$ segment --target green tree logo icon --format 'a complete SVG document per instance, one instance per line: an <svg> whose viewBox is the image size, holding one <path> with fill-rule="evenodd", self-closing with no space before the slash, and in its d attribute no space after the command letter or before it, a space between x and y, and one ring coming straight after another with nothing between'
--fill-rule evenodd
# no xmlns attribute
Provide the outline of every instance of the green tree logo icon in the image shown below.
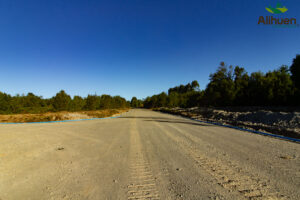
<svg viewBox="0 0 300 200"><path fill-rule="evenodd" d="M283 8L280 3L277 3L276 8L270 7L272 6L266 7L266 9L267 11L273 14L278 14L287 12L288 9L284 6Z"/></svg>

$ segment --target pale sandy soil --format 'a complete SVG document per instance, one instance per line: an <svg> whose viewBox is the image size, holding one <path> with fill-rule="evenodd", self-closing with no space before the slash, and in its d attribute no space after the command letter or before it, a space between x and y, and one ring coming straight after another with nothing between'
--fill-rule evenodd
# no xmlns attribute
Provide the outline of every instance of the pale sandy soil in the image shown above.
<svg viewBox="0 0 300 200"><path fill-rule="evenodd" d="M145 110L132 110L123 114L121 118L62 123L0 125L0 200L83 199L180 199L185 200L196 199L300 199L300 145L298 144L222 127L200 123L176 116Z"/></svg>

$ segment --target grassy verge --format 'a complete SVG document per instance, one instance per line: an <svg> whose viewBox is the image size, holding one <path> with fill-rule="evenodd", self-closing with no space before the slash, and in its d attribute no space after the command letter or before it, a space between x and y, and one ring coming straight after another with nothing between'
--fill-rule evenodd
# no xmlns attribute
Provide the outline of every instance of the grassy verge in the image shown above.
<svg viewBox="0 0 300 200"><path fill-rule="evenodd" d="M122 113L128 111L128 109L103 109L105 110L87 111L69 112L65 111L59 112L50 112L39 114L18 114L4 115L0 115L0 122L3 123L8 122L6 123L12 122L16 123L23 122L40 122L51 121L72 120L82 119L97 118L101 118L114 116Z"/></svg>

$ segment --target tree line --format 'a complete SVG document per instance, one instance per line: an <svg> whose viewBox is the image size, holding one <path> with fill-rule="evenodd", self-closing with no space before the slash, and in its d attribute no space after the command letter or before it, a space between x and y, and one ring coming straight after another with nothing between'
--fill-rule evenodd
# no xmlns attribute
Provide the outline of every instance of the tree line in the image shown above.
<svg viewBox="0 0 300 200"><path fill-rule="evenodd" d="M140 101L140 103L132 105L134 107L157 108L155 107L184 107L182 108L200 106L245 106L300 106L300 55L297 55L290 67L284 65L272 71L266 73L260 72L254 72L249 75L243 67L236 66L236 67L226 65L224 62L221 62L215 73L210 74L210 80L207 86L204 90L200 90L198 82L196 80L184 85L177 86L168 90L168 93L162 92L162 93L145 98L143 101L135 99L130 102Z"/></svg>
<svg viewBox="0 0 300 200"><path fill-rule="evenodd" d="M27 95L20 95L12 96L8 94L0 92L0 114L30 113L42 113L46 112L67 111L97 110L102 109L106 109L125 108L130 107L130 102L127 102L126 99L119 96L101 95L102 96L94 95L89 95L85 98L78 96L74 96L72 99L63 89L55 95L55 96L51 98L45 99L32 93L28 93Z"/></svg>
<svg viewBox="0 0 300 200"><path fill-rule="evenodd" d="M213 106L300 106L300 55L297 55L290 67L284 65L272 71L266 73L260 72L254 72L249 75L243 67L227 65L222 61L215 73L210 74L210 80L207 86L204 90L200 90L199 84L196 80L184 85L180 85L169 89L167 93L163 92L159 94L148 97L142 100L133 97L130 102L120 96L100 95L89 95L85 98L78 96L72 97L62 90L53 97L45 99L32 93L25 95L18 95L12 96L8 94L0 92L0 114L27 113L40 113L52 111L71 111L94 110L133 107L143 107L147 108L166 107L178 107Z"/></svg>

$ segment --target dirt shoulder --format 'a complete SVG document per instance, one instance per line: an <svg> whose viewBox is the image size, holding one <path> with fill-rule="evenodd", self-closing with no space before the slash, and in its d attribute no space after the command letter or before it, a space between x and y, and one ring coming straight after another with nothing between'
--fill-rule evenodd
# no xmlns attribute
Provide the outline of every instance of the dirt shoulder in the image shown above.
<svg viewBox="0 0 300 200"><path fill-rule="evenodd" d="M300 145L295 143L243 132L238 130L198 122L173 115L164 114L144 109L133 109L118 118L64 123L26 124L18 124L0 125L0 200L17 200L21 199L40 200L62 200L68 199L77 200L122 199L157 199L166 200L217 199L243 199L254 200L279 199L300 200L300 194L299 186L300 180Z"/></svg>
<svg viewBox="0 0 300 200"><path fill-rule="evenodd" d="M285 136L295 138L300 138L300 112L284 109L284 111L273 109L256 108L246 107L242 109L232 108L209 108L196 107L192 108L158 108L153 110L157 111L173 114L200 120L212 122L215 122L226 125L232 125L244 128L262 131Z"/></svg>
<svg viewBox="0 0 300 200"><path fill-rule="evenodd" d="M57 112L51 112L39 114L20 114L4 115L0 115L0 123L11 123L36 122L54 121L69 120L87 119L94 118L98 118L109 117L114 116L120 114L129 110L130 109L105 109L103 110L89 111L69 112L65 111Z"/></svg>

